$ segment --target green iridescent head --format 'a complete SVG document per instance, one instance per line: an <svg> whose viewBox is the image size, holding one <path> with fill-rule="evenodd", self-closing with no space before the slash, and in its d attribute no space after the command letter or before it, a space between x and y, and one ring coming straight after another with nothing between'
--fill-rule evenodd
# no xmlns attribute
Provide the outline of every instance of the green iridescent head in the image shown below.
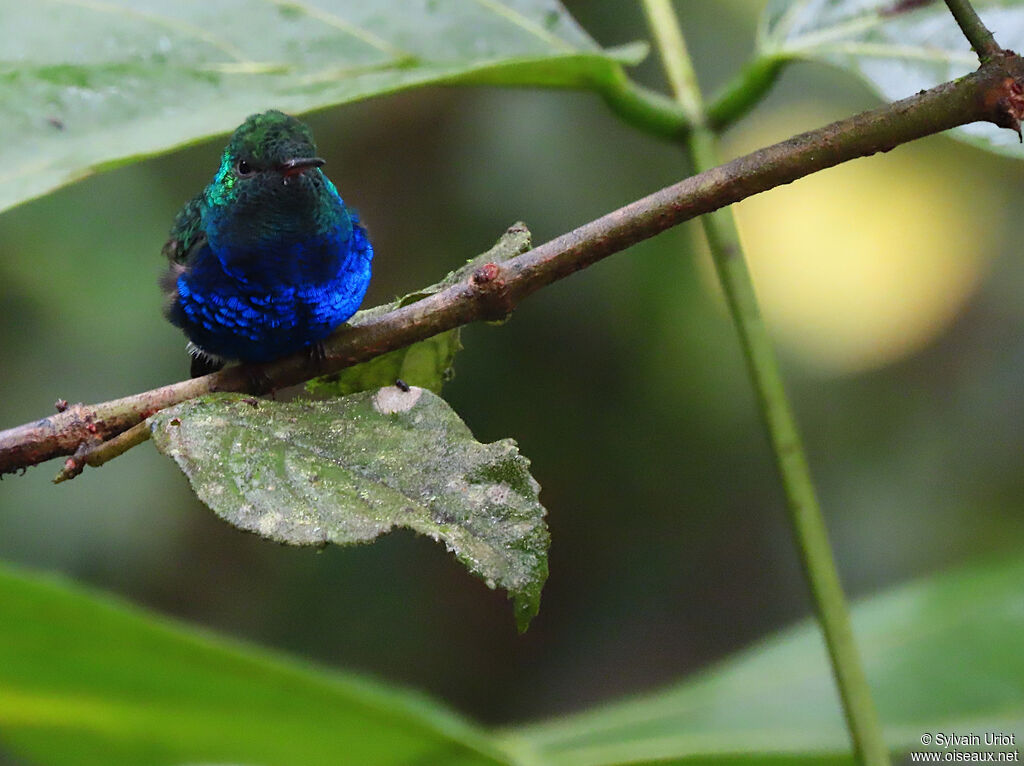
<svg viewBox="0 0 1024 766"><path fill-rule="evenodd" d="M316 231L334 225L340 216L348 216L334 186L320 170L325 161L316 156L316 146L310 129L299 120L276 110L250 116L233 134L222 156L220 167L205 193L204 222L213 223L211 235L218 240L222 234L233 242L279 233Z"/></svg>
<svg viewBox="0 0 1024 766"><path fill-rule="evenodd" d="M295 118L274 109L263 113L250 116L233 134L222 156L220 167L208 191L207 200L212 206L232 203L248 185L247 181L271 181L279 183L325 163L316 156L316 146L309 127Z"/></svg>

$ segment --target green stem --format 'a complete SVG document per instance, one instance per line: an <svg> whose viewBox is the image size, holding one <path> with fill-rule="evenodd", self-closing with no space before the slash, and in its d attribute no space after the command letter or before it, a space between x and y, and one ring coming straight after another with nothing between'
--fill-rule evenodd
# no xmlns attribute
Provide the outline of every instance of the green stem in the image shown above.
<svg viewBox="0 0 1024 766"><path fill-rule="evenodd" d="M801 559L824 635L847 723L859 761L865 765L889 764L889 755L854 638L847 606L794 414L788 401L769 335L759 309L753 284L744 257L733 214L728 208L703 216L701 220L732 317L739 334L742 348L757 396L759 407L768 432L777 468L781 478ZM687 144L694 167L700 169L715 166L717 155L716 138L708 129L693 132Z"/></svg>
<svg viewBox="0 0 1024 766"><path fill-rule="evenodd" d="M725 207L701 218L716 268L737 331L782 482L797 543L828 650L851 737L859 762L872 766L889 764L889 755L854 638L848 610L799 433L765 323L761 315L732 212ZM702 99L671 0L642 0L671 83L681 104L696 125L685 140L695 171L700 172L719 165L717 138L701 117Z"/></svg>
<svg viewBox="0 0 1024 766"><path fill-rule="evenodd" d="M683 140L693 126L693 119L684 107L677 101L636 83L621 68L617 67L600 80L598 90L611 109L626 122L648 133L675 141ZM751 61L735 79L728 83L707 108L706 119L709 126L717 132L724 130L746 114L766 95L789 59L781 56L761 56Z"/></svg>
<svg viewBox="0 0 1024 766"><path fill-rule="evenodd" d="M599 91L610 108L626 122L648 133L673 140L679 140L687 134L691 127L690 121L684 110L674 100L638 84L628 77L621 67L615 67L608 78L601 80Z"/></svg>
<svg viewBox="0 0 1024 766"><path fill-rule="evenodd" d="M966 37L979 57L981 63L985 63L993 57L1001 54L1002 50L994 38L993 34L984 24L968 0L946 0L946 4Z"/></svg>
<svg viewBox="0 0 1024 766"><path fill-rule="evenodd" d="M732 80L728 83L707 108L707 123L717 134L727 128L752 109L768 92L789 59L781 56L759 56L754 59Z"/></svg>
<svg viewBox="0 0 1024 766"><path fill-rule="evenodd" d="M653 36L674 96L694 124L703 124L705 118L702 96L682 32L670 0L642 0L642 6Z"/></svg>

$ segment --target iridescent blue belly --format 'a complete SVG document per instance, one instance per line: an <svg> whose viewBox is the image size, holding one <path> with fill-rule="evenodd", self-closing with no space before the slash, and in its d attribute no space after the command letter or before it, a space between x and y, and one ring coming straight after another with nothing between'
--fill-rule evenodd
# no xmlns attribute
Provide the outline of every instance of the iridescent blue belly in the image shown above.
<svg viewBox="0 0 1024 766"><path fill-rule="evenodd" d="M214 254L207 243L188 269L177 277L177 297L168 314L171 322L185 330L192 343L206 354L224 359L257 362L269 361L316 344L357 311L369 284L373 251L363 228L355 223L351 226L297 244L268 243L264 252L226 257Z"/></svg>

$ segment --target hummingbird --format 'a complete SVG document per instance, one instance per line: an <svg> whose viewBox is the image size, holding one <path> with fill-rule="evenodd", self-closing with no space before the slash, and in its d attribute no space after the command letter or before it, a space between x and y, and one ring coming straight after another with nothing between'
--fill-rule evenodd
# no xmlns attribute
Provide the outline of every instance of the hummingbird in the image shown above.
<svg viewBox="0 0 1024 766"><path fill-rule="evenodd" d="M231 136L213 180L178 212L163 251L170 264L160 283L165 296L165 317L187 335L192 378L216 371L230 361L264 363L303 349L322 354L321 341L358 310L370 282L373 247L356 213L345 205L334 184L324 174L311 131L304 123L277 110L251 115Z"/></svg>

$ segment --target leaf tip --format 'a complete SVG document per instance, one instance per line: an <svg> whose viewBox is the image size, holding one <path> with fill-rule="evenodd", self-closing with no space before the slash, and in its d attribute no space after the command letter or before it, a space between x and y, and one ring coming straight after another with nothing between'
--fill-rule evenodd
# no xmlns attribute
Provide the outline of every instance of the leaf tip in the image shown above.
<svg viewBox="0 0 1024 766"><path fill-rule="evenodd" d="M632 42L604 49L604 52L609 58L621 64L628 66L636 66L645 60L648 56L650 52L650 45L645 41L641 40L637 40Z"/></svg>
<svg viewBox="0 0 1024 766"><path fill-rule="evenodd" d="M514 615L518 634L521 635L527 631L532 621L539 612L539 594L529 594L519 593L512 595Z"/></svg>

